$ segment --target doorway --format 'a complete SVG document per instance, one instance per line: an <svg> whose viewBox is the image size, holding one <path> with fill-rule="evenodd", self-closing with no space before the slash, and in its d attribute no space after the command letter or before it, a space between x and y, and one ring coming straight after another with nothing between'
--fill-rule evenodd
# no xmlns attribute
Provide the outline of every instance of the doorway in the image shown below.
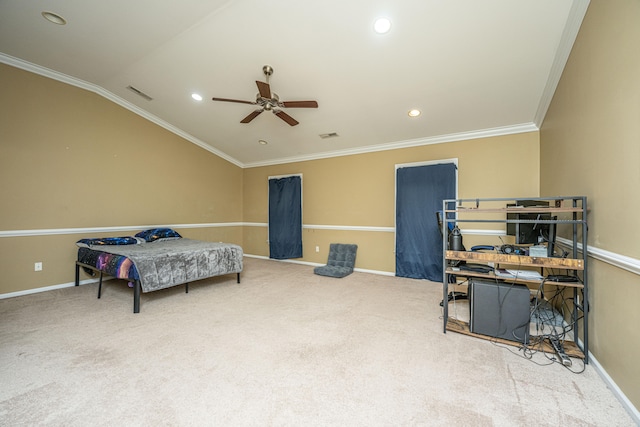
<svg viewBox="0 0 640 427"><path fill-rule="evenodd" d="M303 254L302 247L302 175L292 175L291 176L269 177L269 210L268 229L270 258L279 259L301 258Z"/></svg>
<svg viewBox="0 0 640 427"><path fill-rule="evenodd" d="M457 198L457 159L451 159L432 162L400 165L396 165L396 276L428 280L440 282L443 276L442 267L442 259L443 253L442 238L437 219L437 213L442 210L442 200Z"/></svg>

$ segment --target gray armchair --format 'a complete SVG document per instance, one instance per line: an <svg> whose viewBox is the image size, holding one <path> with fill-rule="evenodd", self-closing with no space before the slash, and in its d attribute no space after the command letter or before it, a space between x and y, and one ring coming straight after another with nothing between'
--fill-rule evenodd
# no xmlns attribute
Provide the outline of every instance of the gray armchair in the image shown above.
<svg viewBox="0 0 640 427"><path fill-rule="evenodd" d="M357 248L357 244L348 244L332 243L330 246L327 265L314 268L314 273L319 275L340 278L344 277L352 273L354 268L356 258Z"/></svg>

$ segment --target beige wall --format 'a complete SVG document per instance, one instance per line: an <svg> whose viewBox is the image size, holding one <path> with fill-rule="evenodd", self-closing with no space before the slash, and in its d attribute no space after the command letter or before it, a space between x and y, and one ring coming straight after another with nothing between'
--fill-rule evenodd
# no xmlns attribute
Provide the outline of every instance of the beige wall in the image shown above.
<svg viewBox="0 0 640 427"><path fill-rule="evenodd" d="M208 152L96 94L12 67L0 64L0 196L2 200L0 231L112 227L172 224L200 224L242 222L242 169ZM0 294L72 282L76 240L92 235L63 234L46 236L0 238ZM211 228L178 230L185 236L242 243L242 227ZM34 272L35 261L43 262L43 272ZM129 235L135 233L122 232L117 235Z"/></svg>
<svg viewBox="0 0 640 427"><path fill-rule="evenodd" d="M609 257L627 256L636 260L640 258L640 233L636 230L637 215L640 210L640 199L637 194L640 187L640 57L640 3L636 0L592 0L558 87L541 129L541 195L568 194L587 195L589 209L589 245L591 249L607 251ZM640 277L612 265L590 258L590 350L621 389L636 407L640 407L640 365L636 362L640 351L640 334L637 327L640 323Z"/></svg>
<svg viewBox="0 0 640 427"><path fill-rule="evenodd" d="M355 243L359 245L356 268L395 273L395 236L392 229L395 224L395 165L458 158L459 198L507 197L531 197L539 195L539 144L537 132L527 133L370 153L333 158L246 169L244 175L244 221L262 224L268 223L268 177L301 173L303 177L303 249L303 261L321 263L326 262L330 242ZM246 253L268 257L267 231L265 227L254 226L244 228L244 248ZM354 230L353 227L374 227L391 228L391 231ZM346 230L325 229L312 226L345 226ZM315 252L315 246L320 246L320 252Z"/></svg>

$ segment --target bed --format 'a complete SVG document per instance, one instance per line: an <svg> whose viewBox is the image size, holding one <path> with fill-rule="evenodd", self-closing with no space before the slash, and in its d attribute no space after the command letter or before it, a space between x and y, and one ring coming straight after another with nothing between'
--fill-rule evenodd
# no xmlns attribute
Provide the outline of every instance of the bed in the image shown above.
<svg viewBox="0 0 640 427"><path fill-rule="evenodd" d="M209 242L183 238L174 230L167 228L157 228L142 231L134 236L82 239L77 242L78 254L75 269L75 285L79 287L80 267L94 276L97 272L100 277L99 281L98 298L101 294L103 275L126 280L134 290L134 313L140 313L140 294L184 284L187 293L189 283L201 279L230 274L237 274L237 283L240 283L240 274L243 268L243 251L240 246L228 243Z"/></svg>

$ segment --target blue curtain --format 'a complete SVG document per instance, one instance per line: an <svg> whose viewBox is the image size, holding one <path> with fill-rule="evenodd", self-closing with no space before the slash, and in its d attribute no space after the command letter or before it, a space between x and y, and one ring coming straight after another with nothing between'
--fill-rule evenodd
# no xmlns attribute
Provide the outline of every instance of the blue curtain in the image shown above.
<svg viewBox="0 0 640 427"><path fill-rule="evenodd" d="M451 163L399 168L396 173L396 276L437 281L442 281L442 236L438 226L438 220L436 212L442 210L442 203L444 199L455 199L456 183L455 164Z"/></svg>
<svg viewBox="0 0 640 427"><path fill-rule="evenodd" d="M302 247L302 217L301 194L301 176L291 176L289 177L269 179L269 236L270 258L279 259L299 258L303 256Z"/></svg>

